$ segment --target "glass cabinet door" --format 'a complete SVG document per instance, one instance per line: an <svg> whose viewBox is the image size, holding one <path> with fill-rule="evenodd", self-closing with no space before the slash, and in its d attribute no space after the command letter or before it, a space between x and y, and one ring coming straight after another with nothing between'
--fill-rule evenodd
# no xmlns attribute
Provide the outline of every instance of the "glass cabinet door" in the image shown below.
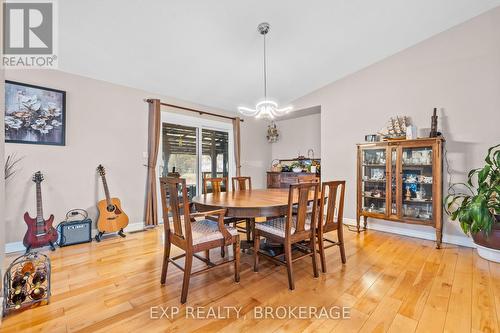
<svg viewBox="0 0 500 333"><path fill-rule="evenodd" d="M416 147L414 148L402 148L402 170L401 174L402 180L402 191L401 196L402 208L401 214L403 218L407 218L424 221L431 221L433 217L433 207L432 203L433 185L433 173L432 160L433 154L432 147Z"/></svg>
<svg viewBox="0 0 500 333"><path fill-rule="evenodd" d="M373 149L363 149L361 153L362 175L361 196L362 194L362 210L366 212L378 214L386 214L386 149L384 148L375 148Z"/></svg>
<svg viewBox="0 0 500 333"><path fill-rule="evenodd" d="M390 183L391 189L391 212L390 210L391 215L396 216L398 215L398 209L397 204L398 196L398 166L397 168L398 162L398 151L397 147L390 147L391 157L391 165L390 169L391 185Z"/></svg>

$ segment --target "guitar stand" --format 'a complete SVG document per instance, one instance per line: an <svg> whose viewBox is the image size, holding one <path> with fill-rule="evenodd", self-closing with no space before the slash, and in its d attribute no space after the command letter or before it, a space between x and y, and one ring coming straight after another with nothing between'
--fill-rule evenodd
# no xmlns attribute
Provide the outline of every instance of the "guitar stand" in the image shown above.
<svg viewBox="0 0 500 333"><path fill-rule="evenodd" d="M95 236L95 240L98 242L100 242L103 234L104 234L104 232L100 232Z"/></svg>
<svg viewBox="0 0 500 333"><path fill-rule="evenodd" d="M56 250L55 245L51 240L49 243L49 246L51 251L55 251ZM28 254L32 248L32 246L30 245L26 247L25 255L26 254Z"/></svg>
<svg viewBox="0 0 500 333"><path fill-rule="evenodd" d="M100 242L104 233L105 232L100 232L95 236L95 240L98 242ZM126 237L126 235L123 230L124 229L120 229L118 232L118 235L124 238Z"/></svg>

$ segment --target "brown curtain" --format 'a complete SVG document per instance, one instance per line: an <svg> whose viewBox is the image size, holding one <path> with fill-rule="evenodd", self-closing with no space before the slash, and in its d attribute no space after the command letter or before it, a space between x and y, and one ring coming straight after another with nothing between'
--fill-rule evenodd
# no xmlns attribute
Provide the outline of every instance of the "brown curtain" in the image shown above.
<svg viewBox="0 0 500 333"><path fill-rule="evenodd" d="M240 119L241 118L237 117L233 120L233 124L234 146L234 153L236 168L236 175L237 177L241 176L241 162L240 157L241 159L240 153L241 155L240 134Z"/></svg>
<svg viewBox="0 0 500 333"><path fill-rule="evenodd" d="M160 100L154 98L149 104L148 140L148 166L146 196L146 211L145 222L146 226L153 226L158 225L158 213L157 196L156 181L157 183L156 174L156 164L158 155L160 135L161 116L160 105Z"/></svg>

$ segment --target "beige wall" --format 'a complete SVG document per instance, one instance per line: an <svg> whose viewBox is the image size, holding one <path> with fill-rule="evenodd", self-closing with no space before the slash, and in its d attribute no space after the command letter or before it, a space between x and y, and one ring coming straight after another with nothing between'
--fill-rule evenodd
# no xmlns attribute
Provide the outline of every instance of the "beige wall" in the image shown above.
<svg viewBox="0 0 500 333"><path fill-rule="evenodd" d="M383 127L391 115L410 115L418 128L429 128L431 114L433 107L443 108L439 113L439 124L447 141L446 146L452 182L464 181L468 170L481 166L488 147L500 143L500 7L478 17L367 68L294 101L295 107L321 106L322 176L326 179L344 179L348 182L345 217L355 218L356 202L355 198L356 164L356 143L363 141L365 134L373 133ZM445 217L444 238L449 241L468 242L464 237L457 223L448 221ZM405 232L423 236L428 232L432 235L432 229L398 224ZM377 227L394 226L394 223L380 222ZM445 176L445 190L451 177Z"/></svg>
<svg viewBox="0 0 500 333"><path fill-rule="evenodd" d="M321 134L320 136L321 117L319 113L301 117L279 121L276 122L280 135L279 141L272 144L272 159L288 159L297 157L299 154L307 157L307 151L310 149L314 149L314 157L319 158L321 153Z"/></svg>
<svg viewBox="0 0 500 333"><path fill-rule="evenodd" d="M0 277L4 278L3 277L3 265L5 249L5 224L4 215L5 211L4 207L5 199L4 172L4 128L4 118L2 115L0 118ZM4 113L4 76L3 61L0 65L0 114L3 115ZM0 45L3 45L3 41L1 36L3 36L3 1L0 1ZM0 295L2 295L2 287L0 284ZM0 56L2 55L2 51L0 49ZM0 325L2 320L0 315ZM0 296L0 302L2 299Z"/></svg>
<svg viewBox="0 0 500 333"><path fill-rule="evenodd" d="M122 199L123 209L128 213L131 223L143 222L146 171L143 153L147 151L147 104L142 100L147 97L159 97L150 93L62 72L50 70L11 70L5 72L8 79L67 91L67 112L66 143L65 147L16 144L6 144L6 153L14 152L23 157L22 168L12 181L7 184L6 212L7 242L21 241L26 229L22 217L26 209L34 215L35 205L34 188L30 179L34 171L43 170L46 179L42 185L45 216L53 212L57 222L62 221L67 211L73 208L82 208L94 210L95 203L104 196L95 169L99 163L105 164L111 194ZM270 156L270 150L265 138L265 124L251 119L245 121L241 126L242 146L242 173L252 176L256 187L262 187L265 183L265 172ZM180 104L190 107L202 107L164 97L160 97L163 101ZM222 111L204 108L208 111L221 113Z"/></svg>

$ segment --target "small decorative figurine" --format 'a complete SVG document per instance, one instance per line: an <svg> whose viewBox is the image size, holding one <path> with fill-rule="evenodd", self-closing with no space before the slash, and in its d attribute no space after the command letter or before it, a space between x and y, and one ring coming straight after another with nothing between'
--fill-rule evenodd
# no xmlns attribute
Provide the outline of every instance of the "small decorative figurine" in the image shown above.
<svg viewBox="0 0 500 333"><path fill-rule="evenodd" d="M409 201L411 198L411 192L409 187L407 187L405 195L405 200Z"/></svg>
<svg viewBox="0 0 500 333"><path fill-rule="evenodd" d="M437 108L434 108L433 113L433 115L431 119L431 131L429 136L432 138L432 137L436 137L440 135L440 134L437 130L438 123Z"/></svg>
<svg viewBox="0 0 500 333"><path fill-rule="evenodd" d="M394 116L396 117L391 117L386 127L382 129L377 133L385 139L406 139L406 132L407 128L410 124L409 118L406 116Z"/></svg>

